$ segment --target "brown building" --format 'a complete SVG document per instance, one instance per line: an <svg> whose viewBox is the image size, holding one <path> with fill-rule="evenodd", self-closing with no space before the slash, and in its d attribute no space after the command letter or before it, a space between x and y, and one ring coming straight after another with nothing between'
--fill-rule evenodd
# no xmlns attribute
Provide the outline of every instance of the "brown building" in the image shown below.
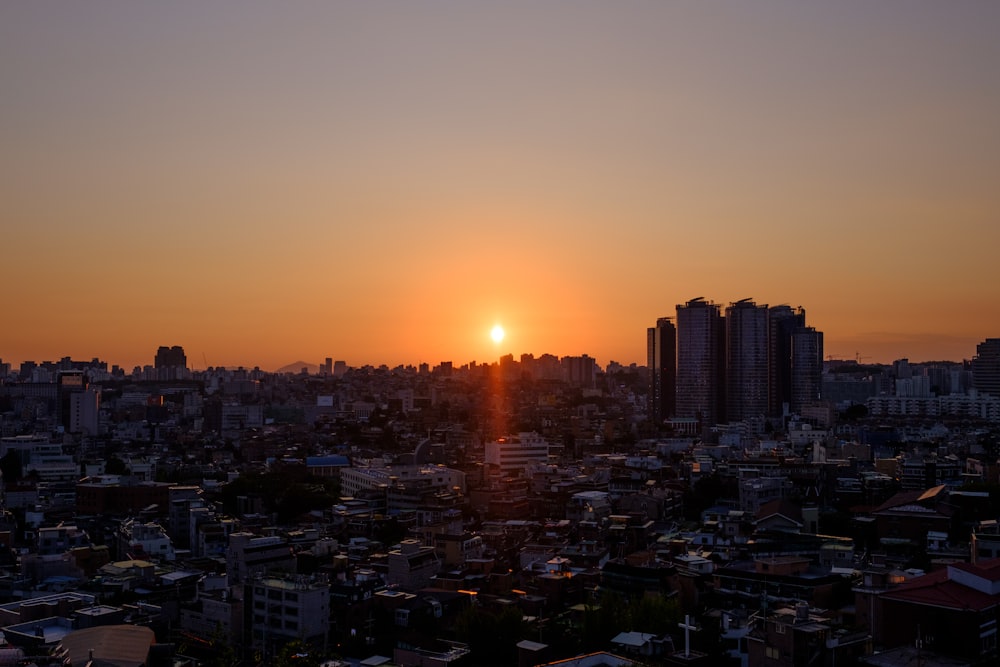
<svg viewBox="0 0 1000 667"><path fill-rule="evenodd" d="M922 646L939 654L976 661L997 656L997 636L1000 619L1000 559L977 563L957 563L902 583L897 587L881 594L875 600L874 613L877 617L874 629L874 644L888 648L913 644L919 640Z"/></svg>
<svg viewBox="0 0 1000 667"><path fill-rule="evenodd" d="M898 493L873 511L877 536L883 540L907 540L918 545L925 545L928 531L948 533L951 526L951 508L944 503L947 496L946 486L941 485L921 491L906 491Z"/></svg>
<svg viewBox="0 0 1000 667"><path fill-rule="evenodd" d="M829 667L840 664L850 664L859 657L871 652L870 640L867 632L850 632L838 627L828 619L813 613L807 603L801 601L793 608L778 609L772 614L758 620L748 635L749 664L758 667L810 666Z"/></svg>
<svg viewBox="0 0 1000 667"><path fill-rule="evenodd" d="M76 484L76 506L78 515L131 514L155 504L162 513L166 513L169 503L169 490L172 485L168 483L149 482L123 483L106 483L87 478Z"/></svg>

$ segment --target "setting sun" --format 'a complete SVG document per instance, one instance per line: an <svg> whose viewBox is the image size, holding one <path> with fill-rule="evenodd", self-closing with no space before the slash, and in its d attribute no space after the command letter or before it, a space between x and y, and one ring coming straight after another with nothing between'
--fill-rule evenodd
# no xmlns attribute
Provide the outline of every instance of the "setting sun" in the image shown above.
<svg viewBox="0 0 1000 667"><path fill-rule="evenodd" d="M491 329L490 335L494 343L501 343L505 336L505 332L502 326L498 324Z"/></svg>

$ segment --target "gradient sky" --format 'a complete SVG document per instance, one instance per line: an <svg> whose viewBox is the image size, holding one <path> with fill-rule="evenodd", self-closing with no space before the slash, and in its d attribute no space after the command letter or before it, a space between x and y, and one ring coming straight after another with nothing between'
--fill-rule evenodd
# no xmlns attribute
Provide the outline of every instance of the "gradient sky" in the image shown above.
<svg viewBox="0 0 1000 667"><path fill-rule="evenodd" d="M332 357L352 364L493 361L504 353L592 354L600 362L645 362L645 329L682 302L700 295L724 304L746 297L807 308L807 321L825 332L827 354L878 361L970 358L979 340L1000 334L1000 5L996 2L368 2L7 2L0 4L0 276L4 291L0 359L100 358L127 366L152 363L157 345L183 345L192 366L240 364L265 368ZM495 346L488 333L499 321L508 339Z"/></svg>

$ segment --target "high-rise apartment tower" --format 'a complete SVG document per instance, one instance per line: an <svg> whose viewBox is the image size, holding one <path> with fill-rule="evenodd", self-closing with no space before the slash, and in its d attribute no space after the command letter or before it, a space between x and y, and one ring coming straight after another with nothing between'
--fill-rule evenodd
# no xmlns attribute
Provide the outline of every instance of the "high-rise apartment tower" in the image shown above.
<svg viewBox="0 0 1000 667"><path fill-rule="evenodd" d="M973 386L980 392L996 397L1000 397L1000 338L988 338L977 346L977 352L971 363Z"/></svg>
<svg viewBox="0 0 1000 667"><path fill-rule="evenodd" d="M664 420L673 417L676 413L676 354L677 340L676 327L670 317L658 318L655 327L650 327L647 331L647 364L650 382L649 391L649 416L657 425L662 424Z"/></svg>
<svg viewBox="0 0 1000 667"><path fill-rule="evenodd" d="M768 305L759 306L749 298L732 303L726 310L726 341L727 419L731 421L741 421L753 419L763 420L768 408Z"/></svg>
<svg viewBox="0 0 1000 667"><path fill-rule="evenodd" d="M718 305L698 297L676 307L677 349L677 395L676 400L678 418L698 418L703 427L711 426L725 419L725 322Z"/></svg>

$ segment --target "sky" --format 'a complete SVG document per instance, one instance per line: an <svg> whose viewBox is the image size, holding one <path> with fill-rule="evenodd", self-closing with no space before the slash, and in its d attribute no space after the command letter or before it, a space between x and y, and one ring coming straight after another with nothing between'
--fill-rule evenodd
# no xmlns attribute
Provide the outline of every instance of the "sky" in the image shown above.
<svg viewBox="0 0 1000 667"><path fill-rule="evenodd" d="M987 1L693 2L253 2L39 2L0 3L0 283L3 287L0 360L101 359L124 366L151 364L158 345L183 345L191 367L244 365L272 369L300 360L344 359L349 365L490 362L506 353L590 354L600 363L645 363L645 329L690 298L803 306L809 323L824 332L827 355L878 362L972 358L977 343L1000 333L1000 3ZM507 332L499 345L489 337L496 323Z"/></svg>

